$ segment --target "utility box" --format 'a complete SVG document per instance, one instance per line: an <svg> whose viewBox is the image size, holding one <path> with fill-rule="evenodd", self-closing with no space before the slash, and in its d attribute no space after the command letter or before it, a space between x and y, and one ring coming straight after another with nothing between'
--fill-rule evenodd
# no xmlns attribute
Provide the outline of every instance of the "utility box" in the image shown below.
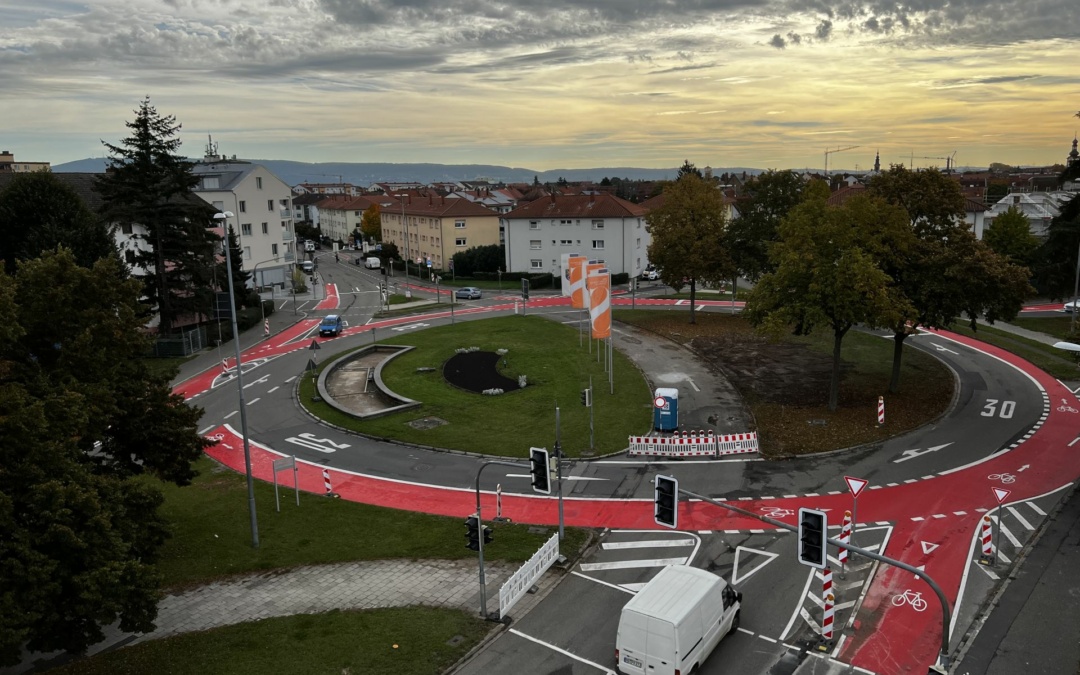
<svg viewBox="0 0 1080 675"><path fill-rule="evenodd" d="M664 432L675 432L678 428L678 390L674 388L657 388L654 394L653 411L654 409L653 427L655 431Z"/></svg>

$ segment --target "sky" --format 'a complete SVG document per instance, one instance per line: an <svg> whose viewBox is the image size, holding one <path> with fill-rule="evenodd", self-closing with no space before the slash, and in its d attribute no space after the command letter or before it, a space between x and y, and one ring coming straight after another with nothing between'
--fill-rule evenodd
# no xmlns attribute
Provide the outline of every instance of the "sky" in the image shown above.
<svg viewBox="0 0 1080 675"><path fill-rule="evenodd" d="M870 169L878 151L883 165L942 166L950 155L959 166L1040 165L1064 162L1080 120L1080 11L1075 0L602 0L95 0L0 0L0 148L15 152L16 160L62 162L107 155L101 141L120 142L142 98L181 123L182 154L201 157L210 134L223 154L249 158L323 162L482 163L543 170L601 167L675 168L687 160L702 167L823 168L827 149L829 169Z"/></svg>

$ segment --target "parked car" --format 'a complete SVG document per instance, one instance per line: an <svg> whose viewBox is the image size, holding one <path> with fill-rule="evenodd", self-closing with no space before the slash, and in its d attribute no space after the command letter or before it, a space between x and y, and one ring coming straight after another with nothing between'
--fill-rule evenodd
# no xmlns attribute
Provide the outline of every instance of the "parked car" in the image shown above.
<svg viewBox="0 0 1080 675"><path fill-rule="evenodd" d="M660 271L654 268L652 269L646 269L642 274L642 278L646 280L656 280L660 279Z"/></svg>
<svg viewBox="0 0 1080 675"><path fill-rule="evenodd" d="M457 290L454 296L459 299L480 299L482 296L482 290L476 287L464 287Z"/></svg>
<svg viewBox="0 0 1080 675"><path fill-rule="evenodd" d="M1063 311L1069 313L1075 312L1077 307L1080 303L1080 299L1075 299L1069 302L1068 302L1063 305Z"/></svg>
<svg viewBox="0 0 1080 675"><path fill-rule="evenodd" d="M319 327L319 335L323 337L329 336L334 337L339 336L344 326L344 323L341 316L332 314L323 318Z"/></svg>

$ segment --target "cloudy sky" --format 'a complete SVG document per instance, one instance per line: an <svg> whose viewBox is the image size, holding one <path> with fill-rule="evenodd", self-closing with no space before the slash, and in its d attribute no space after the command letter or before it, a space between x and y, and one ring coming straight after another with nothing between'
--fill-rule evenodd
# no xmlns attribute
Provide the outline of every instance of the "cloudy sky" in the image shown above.
<svg viewBox="0 0 1080 675"><path fill-rule="evenodd" d="M944 165L938 158L953 154L960 165L1045 164L1063 161L1080 120L1080 12L1073 0L597 0L1 0L0 5L0 145L21 159L60 162L105 154L100 141L118 142L143 96L182 124L183 152L201 156L208 133L229 156L310 161L488 163L542 170L602 166L669 167L688 159L699 166L822 167L825 150L859 146L830 156L830 168L869 168L878 149L885 164Z"/></svg>

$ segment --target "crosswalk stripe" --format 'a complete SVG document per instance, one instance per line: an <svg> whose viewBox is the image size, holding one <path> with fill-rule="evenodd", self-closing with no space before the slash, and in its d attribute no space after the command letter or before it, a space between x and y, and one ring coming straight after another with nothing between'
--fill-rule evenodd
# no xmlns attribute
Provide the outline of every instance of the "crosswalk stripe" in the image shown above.
<svg viewBox="0 0 1080 675"><path fill-rule="evenodd" d="M1033 502L1027 502L1027 505L1033 510L1041 516L1047 516L1046 512Z"/></svg>
<svg viewBox="0 0 1080 675"><path fill-rule="evenodd" d="M668 558L664 559L655 559L584 563L579 566L582 571L596 571L601 570L626 569L656 567L663 567L671 565L681 565L686 564L687 558Z"/></svg>
<svg viewBox="0 0 1080 675"><path fill-rule="evenodd" d="M999 517L995 515L992 517L1001 533L1012 543L1014 547L1019 549L1022 545L1012 532L1000 521Z"/></svg>
<svg viewBox="0 0 1080 675"><path fill-rule="evenodd" d="M1008 506L1007 509L1017 520L1024 527L1029 530L1034 530L1035 528L1012 506Z"/></svg>
<svg viewBox="0 0 1080 675"><path fill-rule="evenodd" d="M641 541L611 542L606 542L602 543L602 548L606 550L670 547L691 546L695 545L695 540L687 538L685 539L668 539Z"/></svg>

